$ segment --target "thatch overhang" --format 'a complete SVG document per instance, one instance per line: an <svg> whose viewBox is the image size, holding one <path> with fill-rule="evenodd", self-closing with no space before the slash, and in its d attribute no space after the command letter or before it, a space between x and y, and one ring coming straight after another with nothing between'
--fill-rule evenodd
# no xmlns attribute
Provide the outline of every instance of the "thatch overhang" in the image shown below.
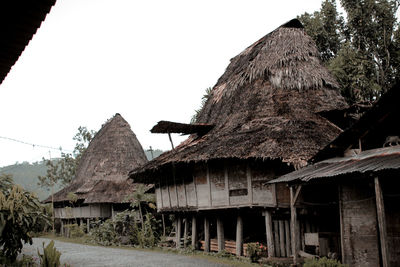
<svg viewBox="0 0 400 267"><path fill-rule="evenodd" d="M0 54L0 84L1 84L28 44L50 11L56 0L42 0L38 1L0 1L0 25L1 29Z"/></svg>
<svg viewBox="0 0 400 267"><path fill-rule="evenodd" d="M71 192L75 193L81 201L87 204L92 203L121 203L126 202L125 197L134 191L137 185L128 179L128 171L146 163L147 159L141 145L132 131L128 123L124 120L120 114L116 114L113 118L106 122L90 143L87 149L82 156L81 160L77 169L76 176L69 186L66 187L54 194L54 202L61 202L68 201L67 195ZM45 202L52 202L50 196Z"/></svg>
<svg viewBox="0 0 400 267"><path fill-rule="evenodd" d="M194 134L194 133L202 135L210 131L214 126L214 125L203 123L199 123L189 124L181 123L166 121L160 121L149 131L152 133L178 133L186 135L187 134Z"/></svg>
<svg viewBox="0 0 400 267"><path fill-rule="evenodd" d="M347 104L339 92L337 82L320 61L319 53L313 40L306 34L299 20L292 20L260 39L233 59L224 73L213 88L211 94L200 113L196 122L215 125L206 135L193 134L173 150L165 153L141 167L130 172L130 177L139 182L143 182L152 177L157 177L157 170L164 166L218 159L249 159L280 160L295 167L304 166L310 158L335 138L342 130L318 113L326 111L345 109Z"/></svg>

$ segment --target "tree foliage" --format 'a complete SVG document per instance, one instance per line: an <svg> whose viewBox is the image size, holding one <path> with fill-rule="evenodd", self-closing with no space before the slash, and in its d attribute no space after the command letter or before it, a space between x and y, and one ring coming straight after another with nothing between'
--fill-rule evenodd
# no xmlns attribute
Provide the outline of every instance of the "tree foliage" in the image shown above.
<svg viewBox="0 0 400 267"><path fill-rule="evenodd" d="M323 0L320 10L311 14L305 13L299 17L309 35L314 39L321 54L321 58L339 82L343 94L350 103L361 101L370 101L374 100L391 87L399 76L398 69L400 62L400 38L399 25L396 15L399 5L399 0L339 0L345 11L346 20L338 13L335 0Z"/></svg>
<svg viewBox="0 0 400 267"><path fill-rule="evenodd" d="M31 232L35 232L42 231L44 226L49 224L50 220L45 211L45 207L41 205L36 196L24 190L19 185L13 185L9 183L9 177L3 175L0 177L1 181L0 202L0 238L1 256L14 262L19 252L20 253L23 246L23 242L32 244Z"/></svg>
<svg viewBox="0 0 400 267"><path fill-rule="evenodd" d="M92 130L89 131L86 127L79 126L77 134L72 138L76 143L75 147L72 154L68 153L61 153L61 159L55 160L48 160L42 159L46 162L47 170L46 175L42 176L38 176L39 181L38 185L49 188L56 184L60 182L64 185L69 184L75 176L77 167L82 156L88 145L93 138L96 132Z"/></svg>
<svg viewBox="0 0 400 267"><path fill-rule="evenodd" d="M195 110L195 114L191 117L191 119L190 123L196 123L198 119L198 117L205 104L209 98L211 94L212 88L210 87L208 87L205 91L204 95L202 97L200 108Z"/></svg>

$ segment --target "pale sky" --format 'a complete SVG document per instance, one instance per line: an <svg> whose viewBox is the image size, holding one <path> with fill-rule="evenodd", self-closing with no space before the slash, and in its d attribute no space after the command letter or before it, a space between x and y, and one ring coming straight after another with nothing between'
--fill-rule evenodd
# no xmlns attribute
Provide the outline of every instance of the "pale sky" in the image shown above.
<svg viewBox="0 0 400 267"><path fill-rule="evenodd" d="M80 125L98 131L102 124L116 113L120 113L128 122L145 150L151 147L164 150L171 149L168 137L161 134L152 134L148 131L161 119L188 123L195 110L199 107L205 88L213 86L229 64L229 60L257 40L289 20L305 12L313 12L320 9L321 0L304 1L292 0L269 1L265 0L222 0L182 1L84 0L58 0L44 22L6 78L0 86L0 136L36 144L72 150L74 146L73 137ZM49 149L29 146L0 138L0 167L24 161L34 162L49 157ZM173 137L175 145L184 139L178 135ZM52 149L51 156L58 157L60 153Z"/></svg>

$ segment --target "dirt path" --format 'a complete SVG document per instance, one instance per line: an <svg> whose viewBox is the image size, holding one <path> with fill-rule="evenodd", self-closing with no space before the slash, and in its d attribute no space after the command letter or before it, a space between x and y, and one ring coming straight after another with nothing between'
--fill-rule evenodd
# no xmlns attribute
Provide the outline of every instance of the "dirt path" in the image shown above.
<svg viewBox="0 0 400 267"><path fill-rule="evenodd" d="M121 249L77 244L58 241L55 241L55 247L62 253L60 262L69 264L74 267L81 266L91 266L95 267L106 266L162 266L185 267L192 267L207 266L218 267L222 266L226 267L227 265L218 264L206 260L193 257L168 253L155 252L151 252L136 250ZM38 238L33 238L33 245L25 245L23 249L22 253L28 255L37 256L37 248L39 248L42 254L42 244L44 241L46 246L50 241L50 239Z"/></svg>

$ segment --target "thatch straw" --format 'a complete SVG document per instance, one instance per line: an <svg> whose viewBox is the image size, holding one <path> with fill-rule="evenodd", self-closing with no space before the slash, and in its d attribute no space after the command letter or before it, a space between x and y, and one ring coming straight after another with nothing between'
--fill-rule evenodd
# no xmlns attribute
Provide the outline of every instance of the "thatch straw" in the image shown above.
<svg viewBox="0 0 400 267"><path fill-rule="evenodd" d="M120 114L116 114L113 118L106 122L90 143L87 149L83 155L78 167L76 176L70 185L55 194L54 199L56 202L67 201L67 196L69 192L77 193L79 199L84 200L85 203L120 203L125 202L126 195L134 191L136 185L127 179L128 171L144 164L148 161L142 147L128 124ZM45 202L51 202L50 197Z"/></svg>
<svg viewBox="0 0 400 267"><path fill-rule="evenodd" d="M316 46L312 39L306 34L299 21L293 20L267 35L246 49L232 60L227 69L214 87L208 100L199 114L197 122L216 126L202 137L194 134L172 151L163 154L147 164L132 171L129 176L143 182L148 177L156 176L158 168L172 164L184 163L226 158L246 159L250 158L269 159L277 159L295 166L303 166L313 155L336 137L342 130L319 114L319 112L346 108L347 104L338 91L337 83L320 61Z"/></svg>

